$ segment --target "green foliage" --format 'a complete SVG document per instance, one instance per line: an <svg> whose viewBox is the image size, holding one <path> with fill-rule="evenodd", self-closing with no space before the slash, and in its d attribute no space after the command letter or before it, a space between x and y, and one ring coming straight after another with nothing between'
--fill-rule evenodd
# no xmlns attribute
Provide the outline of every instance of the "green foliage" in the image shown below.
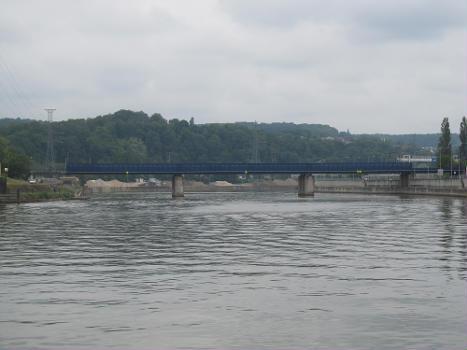
<svg viewBox="0 0 467 350"><path fill-rule="evenodd" d="M25 154L21 154L11 149L9 154L5 163L8 167L9 171L8 172L9 176L15 178L19 178L26 179L30 172L30 159Z"/></svg>
<svg viewBox="0 0 467 350"><path fill-rule="evenodd" d="M59 199L68 199L73 198L74 194L73 193L68 191L64 192L55 192L47 191L45 192L33 192L21 193L21 199L30 201L33 200L40 200Z"/></svg>
<svg viewBox="0 0 467 350"><path fill-rule="evenodd" d="M438 162L438 166L442 168L445 167L450 167L452 160L451 135L450 131L450 127L448 118L444 118L441 125L441 135L439 139L438 146L438 155L439 153Z"/></svg>
<svg viewBox="0 0 467 350"><path fill-rule="evenodd" d="M8 175L13 178L21 178L25 179L29 175L31 159L24 154L19 153L13 148L9 146L7 140L0 137L0 162L3 173L3 168L8 168Z"/></svg>
<svg viewBox="0 0 467 350"><path fill-rule="evenodd" d="M255 128L259 130L281 133L288 133L299 136L312 137L333 137L338 136L339 133L338 130L328 125L316 124L298 124L282 122L266 123L242 122L237 122L236 125L246 126L250 128Z"/></svg>
<svg viewBox="0 0 467 350"><path fill-rule="evenodd" d="M21 200L28 201L37 201L52 199L68 199L73 198L75 194L76 188L71 188L67 186L62 185L58 185L36 184L32 185L25 181L20 180L16 179L8 178L8 193L12 194L16 194L19 189Z"/></svg>
<svg viewBox="0 0 467 350"><path fill-rule="evenodd" d="M4 162L6 159L6 158L8 151L8 143L6 139L0 138L0 162ZM4 168L4 165L2 165L2 168Z"/></svg>
<svg viewBox="0 0 467 350"><path fill-rule="evenodd" d="M467 164L467 121L465 115L462 119L460 126L460 130L459 139L460 137L459 156L460 164L462 169L465 169Z"/></svg>
<svg viewBox="0 0 467 350"><path fill-rule="evenodd" d="M10 125L15 124L28 123L32 121L31 119L12 118L4 118L0 119L0 127L6 127Z"/></svg>
<svg viewBox="0 0 467 350"><path fill-rule="evenodd" d="M398 135L384 134L376 134L374 135L391 141L397 144L410 146L421 147L436 147L438 143L439 139L441 135L440 133L433 133L431 134L402 134ZM458 144L457 138L451 140L453 146L457 146ZM452 133L451 136L453 137L458 134Z"/></svg>
<svg viewBox="0 0 467 350"><path fill-rule="evenodd" d="M7 182L8 180L8 186L24 186L31 187L31 186L27 181L20 179L16 179L8 177Z"/></svg>
<svg viewBox="0 0 467 350"><path fill-rule="evenodd" d="M253 162L257 158L259 162L393 161L397 156L408 152L402 146L375 136L340 133L336 129L326 125L282 123L262 124L247 123L213 124L195 124L194 119L189 122L177 119L167 121L159 113L149 116L142 112L122 110L115 113L90 119L71 120L53 123L56 164L71 163L127 163L236 162ZM47 124L33 121L28 123L12 124L0 129L0 136L7 138L12 146L31 157L34 163L44 164L47 141Z"/></svg>

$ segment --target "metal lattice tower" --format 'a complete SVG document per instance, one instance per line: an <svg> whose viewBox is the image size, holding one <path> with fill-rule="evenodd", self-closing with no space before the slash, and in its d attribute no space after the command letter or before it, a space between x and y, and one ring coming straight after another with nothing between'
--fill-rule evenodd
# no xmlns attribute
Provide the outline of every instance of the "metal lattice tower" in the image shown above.
<svg viewBox="0 0 467 350"><path fill-rule="evenodd" d="M46 108L45 111L47 112L48 116L48 140L47 144L46 163L46 169L50 171L51 171L55 170L54 155L53 135L52 128L53 116L53 112L57 109L53 108Z"/></svg>

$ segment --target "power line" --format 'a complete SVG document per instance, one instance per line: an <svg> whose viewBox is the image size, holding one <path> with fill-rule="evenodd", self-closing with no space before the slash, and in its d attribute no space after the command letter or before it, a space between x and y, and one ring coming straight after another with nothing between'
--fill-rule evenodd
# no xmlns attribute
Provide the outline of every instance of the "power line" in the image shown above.
<svg viewBox="0 0 467 350"><path fill-rule="evenodd" d="M32 111L36 110L36 109L31 101L27 95L25 94L19 79L12 68L8 64L6 60L0 54L0 68L2 68L5 79L5 83L9 83L9 86L16 97L18 104L25 108L26 112L31 116L35 113Z"/></svg>
<svg viewBox="0 0 467 350"><path fill-rule="evenodd" d="M0 79L1 84L2 82L0 89L5 97L5 100L7 100L12 108L12 109L9 108L12 113L13 118L14 117L18 117L21 115L20 110L20 108L9 93L8 90L8 86L5 84L4 84L2 79Z"/></svg>
<svg viewBox="0 0 467 350"><path fill-rule="evenodd" d="M11 81L13 82L12 86L15 92L20 99L24 100L30 109L33 111L34 107L32 103L25 93L23 93L24 90L21 85L19 80L18 80L16 75L12 69L9 66L4 58L0 55L0 62L4 67L9 76L11 77Z"/></svg>

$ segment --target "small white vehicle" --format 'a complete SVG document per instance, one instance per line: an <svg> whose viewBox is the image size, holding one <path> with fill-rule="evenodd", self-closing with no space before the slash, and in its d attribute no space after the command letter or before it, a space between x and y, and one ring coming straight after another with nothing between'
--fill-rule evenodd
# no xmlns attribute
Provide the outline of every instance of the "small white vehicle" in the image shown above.
<svg viewBox="0 0 467 350"><path fill-rule="evenodd" d="M37 180L35 179L30 179L27 181L31 184L36 184L37 182Z"/></svg>

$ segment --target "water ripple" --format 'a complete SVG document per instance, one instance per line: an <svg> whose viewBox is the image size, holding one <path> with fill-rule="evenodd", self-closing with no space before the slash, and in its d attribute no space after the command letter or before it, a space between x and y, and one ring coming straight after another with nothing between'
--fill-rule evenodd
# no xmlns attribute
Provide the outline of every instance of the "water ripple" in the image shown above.
<svg viewBox="0 0 467 350"><path fill-rule="evenodd" d="M467 250L465 200L446 198L317 194L313 199L299 199L293 193L222 193L188 194L184 200L172 201L167 194L148 193L99 196L88 201L58 202L0 206L0 323L0 348L16 349L85 348L189 348L193 349L286 348L460 348L465 346L465 315L460 305L465 305Z"/></svg>

